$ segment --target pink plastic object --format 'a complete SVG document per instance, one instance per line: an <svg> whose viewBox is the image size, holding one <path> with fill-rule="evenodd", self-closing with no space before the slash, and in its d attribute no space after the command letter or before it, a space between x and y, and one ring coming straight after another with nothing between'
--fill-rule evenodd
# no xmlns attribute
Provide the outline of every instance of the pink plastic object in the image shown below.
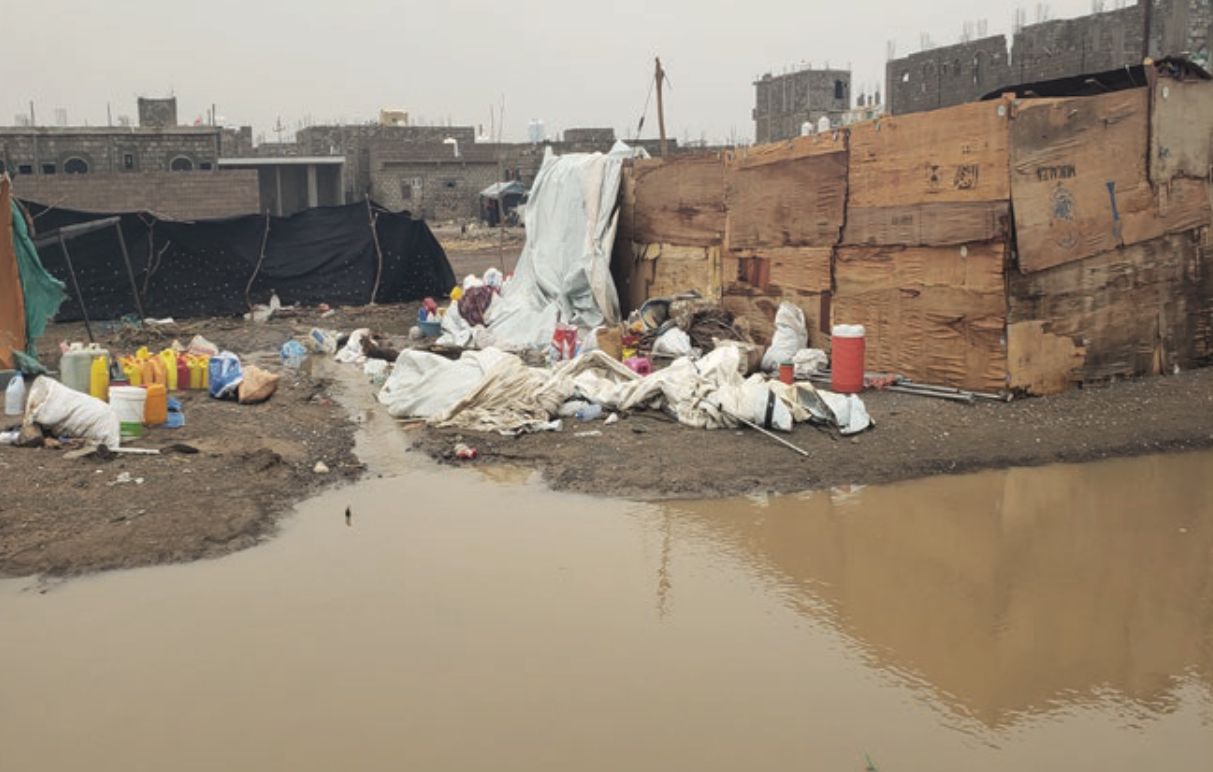
<svg viewBox="0 0 1213 772"><path fill-rule="evenodd" d="M624 364L638 374L644 376L651 374L652 370L652 364L650 359L646 357L635 356L625 360Z"/></svg>

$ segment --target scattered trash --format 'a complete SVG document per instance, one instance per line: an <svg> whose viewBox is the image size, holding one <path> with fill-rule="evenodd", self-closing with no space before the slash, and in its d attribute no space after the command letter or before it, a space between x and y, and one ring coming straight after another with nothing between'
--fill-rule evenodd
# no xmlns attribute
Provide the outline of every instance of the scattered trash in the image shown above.
<svg viewBox="0 0 1213 772"><path fill-rule="evenodd" d="M108 486L112 487L116 485L127 484L133 483L137 485L142 485L145 479L141 477L135 478L128 472L121 472L114 480L107 483Z"/></svg>
<svg viewBox="0 0 1213 772"><path fill-rule="evenodd" d="M625 365L639 375L646 376L652 373L652 363L649 358L640 356L633 356L624 360Z"/></svg>
<svg viewBox="0 0 1213 772"><path fill-rule="evenodd" d="M316 351L320 353L335 354L338 348L338 341L339 335L337 331L332 329L312 328L309 333L308 344Z"/></svg>
<svg viewBox="0 0 1213 772"><path fill-rule="evenodd" d="M194 335L186 349L186 353L198 356L214 356L220 353L219 348L201 335Z"/></svg>
<svg viewBox="0 0 1213 772"><path fill-rule="evenodd" d="M330 471L329 467L321 461L318 461L313 468L313 472L316 474L328 474Z"/></svg>
<svg viewBox="0 0 1213 772"><path fill-rule="evenodd" d="M468 460L474 459L478 457L478 451L473 447L468 446L464 443L457 443L454 447L454 454L457 459Z"/></svg>
<svg viewBox="0 0 1213 772"><path fill-rule="evenodd" d="M557 324L552 334L549 361L553 363L571 360L577 355L577 327L569 324Z"/></svg>
<svg viewBox="0 0 1213 772"><path fill-rule="evenodd" d="M808 337L808 333L803 311L797 306L785 301L780 304L775 319L775 328L770 345L762 359L762 370L770 372L776 370L783 361L792 361L796 352L806 347Z"/></svg>
<svg viewBox="0 0 1213 772"><path fill-rule="evenodd" d="M604 425L611 425L619 421L619 415L616 413L612 413L604 420Z"/></svg>
<svg viewBox="0 0 1213 772"><path fill-rule="evenodd" d="M574 417L582 410L590 405L589 401L581 400L569 400L562 404L558 410L558 415L562 417Z"/></svg>
<svg viewBox="0 0 1213 772"><path fill-rule="evenodd" d="M326 319L334 315L335 315L336 311L332 309L329 309L320 314L320 319Z"/></svg>
<svg viewBox="0 0 1213 772"><path fill-rule="evenodd" d="M303 363L308 353L306 347L297 340L291 339L284 343L280 350L280 357L284 366L294 369L298 369Z"/></svg>
<svg viewBox="0 0 1213 772"><path fill-rule="evenodd" d="M14 416L23 415L25 411L26 393L26 389L23 377L19 374L11 378L5 390L5 415Z"/></svg>
<svg viewBox="0 0 1213 772"><path fill-rule="evenodd" d="M243 372L239 357L233 353L225 351L209 358L208 389L210 396L219 399L231 398L236 392L243 379Z"/></svg>
<svg viewBox="0 0 1213 772"><path fill-rule="evenodd" d="M363 371L368 377L372 385L377 388L382 386L386 379L391 366L388 361L381 359L367 359L363 366Z"/></svg>
<svg viewBox="0 0 1213 772"><path fill-rule="evenodd" d="M587 422L595 420L602 415L603 409L601 405L597 404L588 404L576 410L575 416L578 421Z"/></svg>
<svg viewBox="0 0 1213 772"><path fill-rule="evenodd" d="M20 430L12 430L10 431L6 431L0 432L0 446L7 445L15 445L20 437Z"/></svg>
<svg viewBox="0 0 1213 772"><path fill-rule="evenodd" d="M175 443L160 449L165 453L177 453L185 455L195 455L199 453L199 449L191 445L183 443Z"/></svg>
<svg viewBox="0 0 1213 772"><path fill-rule="evenodd" d="M674 358L692 355L692 346L691 339L688 334L675 325L660 335L653 344L652 351L653 355L664 355Z"/></svg>
<svg viewBox="0 0 1213 772"><path fill-rule="evenodd" d="M185 418L182 403L175 398L168 398L166 406L167 408L167 417L165 423L165 428L173 429L182 428L185 424Z"/></svg>
<svg viewBox="0 0 1213 772"><path fill-rule="evenodd" d="M805 348L796 352L791 361L794 367L795 378L799 380L807 380L810 376L822 372L827 366L829 362L829 356L821 349Z"/></svg>
<svg viewBox="0 0 1213 772"><path fill-rule="evenodd" d="M411 341L421 341L425 336L420 327L415 325L408 330L408 336Z"/></svg>
<svg viewBox="0 0 1213 772"><path fill-rule="evenodd" d="M631 426L632 432L638 434L643 434L649 431L645 425L633 422Z"/></svg>
<svg viewBox="0 0 1213 772"><path fill-rule="evenodd" d="M272 293L268 304L255 304L250 312L244 315L244 319L260 323L266 322L278 311L282 308L281 302L276 293Z"/></svg>
<svg viewBox="0 0 1213 772"><path fill-rule="evenodd" d="M365 361L366 356L363 350L363 339L370 337L370 331L367 327L352 331L344 346L335 354L335 361L345 364L360 364Z"/></svg>
<svg viewBox="0 0 1213 772"><path fill-rule="evenodd" d="M242 378L237 388L239 404L255 404L268 400L276 391L280 376L253 365L251 365L244 369Z"/></svg>
<svg viewBox="0 0 1213 772"><path fill-rule="evenodd" d="M599 430L590 430L588 431L584 431L576 432L572 435L575 437L592 437L601 436L602 432Z"/></svg>

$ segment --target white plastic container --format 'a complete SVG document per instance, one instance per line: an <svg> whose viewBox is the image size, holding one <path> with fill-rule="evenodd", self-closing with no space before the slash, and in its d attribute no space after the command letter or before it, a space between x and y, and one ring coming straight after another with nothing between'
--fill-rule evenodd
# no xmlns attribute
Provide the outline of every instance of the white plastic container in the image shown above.
<svg viewBox="0 0 1213 772"><path fill-rule="evenodd" d="M23 377L19 373L10 380L8 385L5 390L5 415L14 416L23 415L25 410L26 396L26 389Z"/></svg>
<svg viewBox="0 0 1213 772"><path fill-rule="evenodd" d="M92 361L95 357L104 356L108 360L109 352L94 344L85 347L78 342L71 344L70 350L62 355L59 366L61 383L72 389L86 394L90 393Z"/></svg>
<svg viewBox="0 0 1213 772"><path fill-rule="evenodd" d="M142 436L145 406L147 392L143 387L115 386L109 388L109 403L119 420L121 437L125 439L133 439Z"/></svg>

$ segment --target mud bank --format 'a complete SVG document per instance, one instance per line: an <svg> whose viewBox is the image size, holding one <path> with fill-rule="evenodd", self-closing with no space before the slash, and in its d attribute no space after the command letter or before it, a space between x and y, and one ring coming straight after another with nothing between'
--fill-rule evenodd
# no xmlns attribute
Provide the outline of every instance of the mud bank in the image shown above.
<svg viewBox="0 0 1213 772"><path fill-rule="evenodd" d="M1080 390L1054 397L969 405L884 391L863 395L876 427L854 438L840 438L802 425L786 438L810 452L807 459L751 430L710 432L681 426L652 413L640 412L611 425L566 421L562 432L528 435L514 439L495 435L427 429L414 430L416 448L445 463L487 465L505 462L536 468L555 489L642 499L716 497L757 493L782 493L849 484L875 484L933 475L1213 447L1213 368L1166 377L1145 378ZM455 460L452 447L461 440L479 451L476 461Z"/></svg>

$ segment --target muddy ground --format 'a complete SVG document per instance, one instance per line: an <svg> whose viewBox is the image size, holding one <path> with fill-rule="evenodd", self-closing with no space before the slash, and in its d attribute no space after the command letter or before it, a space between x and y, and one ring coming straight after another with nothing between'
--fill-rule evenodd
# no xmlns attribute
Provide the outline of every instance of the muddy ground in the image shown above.
<svg viewBox="0 0 1213 772"><path fill-rule="evenodd" d="M199 452L70 460L59 450L0 447L0 575L69 574L221 555L253 544L273 532L278 515L324 486L355 480L365 469L353 455L354 421L338 401L338 388L313 361L296 373L279 367L276 351L284 341L320 325L347 331L363 326L403 339L416 317L416 305L338 309L326 319L314 308L287 312L261 325L237 319L202 320L143 330L107 324L94 325L100 343L123 354L145 343L156 349L197 334L283 374L278 393L264 405L246 406L212 400L199 391L184 393L185 428L153 430L134 446L156 448L184 443ZM932 474L1207 447L1213 446L1213 370L1130 381L1049 398L967 405L886 392L864 395L877 428L846 440L803 426L787 437L811 454L804 458L750 430L709 432L682 427L658 414L639 412L611 425L566 420L564 431L512 438L411 427L406 431L416 450L444 462L485 466L505 463L537 469L553 488L633 498L688 498L791 491L838 485L880 483ZM512 270L519 244L511 249L467 239L451 252L459 276L497 264ZM82 324L52 325L40 343L43 361L54 368L60 340L84 340ZM476 461L455 461L452 448L460 440L478 448ZM326 475L312 471L318 461L331 469ZM122 473L144 482L116 483Z"/></svg>
<svg viewBox="0 0 1213 772"><path fill-rule="evenodd" d="M884 483L928 475L1213 447L1213 368L1168 377L1133 380L1047 398L1023 399L1008 403L979 402L973 405L887 392L868 393L862 396L877 426L850 439L801 424L785 438L809 452L807 459L750 429L706 431L683 427L651 412L638 412L611 425L565 419L562 432L511 437L446 430L416 430L414 446L445 462L461 464L509 463L537 468L551 487L585 493L640 498L697 498L796 491L842 485ZM480 455L475 461L455 460L451 448L460 441L475 447ZM600 435L576 436L596 430Z"/></svg>

